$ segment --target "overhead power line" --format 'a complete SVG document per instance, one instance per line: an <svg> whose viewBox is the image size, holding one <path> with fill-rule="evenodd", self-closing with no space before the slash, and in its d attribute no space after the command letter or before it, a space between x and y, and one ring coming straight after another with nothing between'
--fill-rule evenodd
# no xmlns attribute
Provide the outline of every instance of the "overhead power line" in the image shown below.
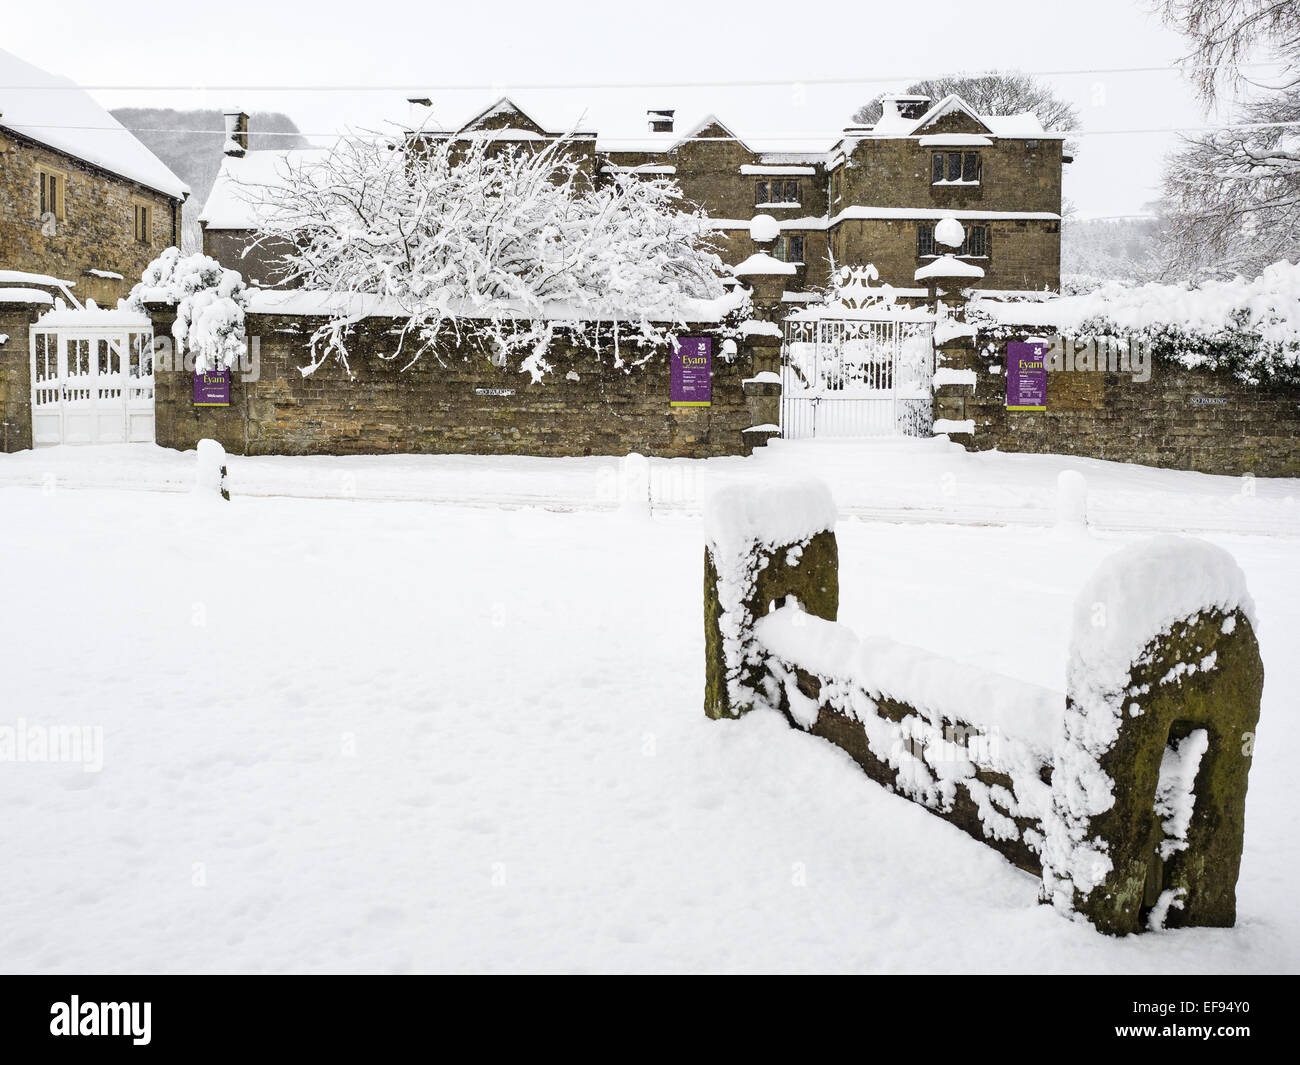
<svg viewBox="0 0 1300 1065"><path fill-rule="evenodd" d="M739 88L906 83L949 77L973 78L1000 74L1008 71L986 71L856 76L813 76L802 78L773 78L661 81L475 82L431 84L424 82L373 84L133 84L4 85L0 90L44 91L219 92L455 92L566 91L596 89L649 90L663 88ZM1160 65L1042 70L1009 72L1030 77L1065 77L1178 72L1178 63ZM1272 64L1256 63L1247 66L1266 67Z"/></svg>
<svg viewBox="0 0 1300 1065"><path fill-rule="evenodd" d="M1300 127L1300 120L1290 121L1195 126L1059 131L1054 135L1070 139L1082 137L1142 134L1201 133L1259 129ZM205 128L136 128L78 125L4 123L0 114L0 126L16 131L52 130L138 134L198 134L225 136L223 129ZM840 138L854 138L842 127L824 131L811 130L762 132L748 137L752 141L804 141L820 143L831 143ZM333 139L350 136L381 136L379 131L356 131L317 133L252 130L253 138L274 137L300 137L310 139ZM605 137L597 135L600 144L646 144L647 137ZM666 146L690 142L729 142L735 137L684 137L669 143L665 137ZM431 130L417 131L432 136L453 135L461 131ZM549 139L564 140L569 134L552 134ZM392 134L414 131L395 129ZM1054 139L1046 134L1042 139ZM871 139L868 135L857 139Z"/></svg>

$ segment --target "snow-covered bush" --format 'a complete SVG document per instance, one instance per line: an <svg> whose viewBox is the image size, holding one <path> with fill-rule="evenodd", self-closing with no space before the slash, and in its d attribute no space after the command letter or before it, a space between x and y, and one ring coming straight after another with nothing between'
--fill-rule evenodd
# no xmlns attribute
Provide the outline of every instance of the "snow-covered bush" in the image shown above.
<svg viewBox="0 0 1300 1065"><path fill-rule="evenodd" d="M1258 278L1203 282L1200 286L1108 282L1089 292L1043 301L1001 301L976 297L969 306L968 320L993 329L1018 325L1055 329L1059 333L1081 341L1114 337L1149 343L1154 358L1186 367L1225 371L1252 385L1267 382L1300 383L1300 263L1282 262L1268 266Z"/></svg>
<svg viewBox="0 0 1300 1065"><path fill-rule="evenodd" d="M371 138L345 139L323 158L288 166L277 184L256 190L263 245L281 253L287 282L337 294L374 297L403 325L395 357L409 365L450 336L477 335L491 358L520 357L520 368L538 381L550 371L547 354L561 320L622 323L622 339L638 345L665 346L675 323L683 323L724 299L722 262L713 251L706 216L684 210L680 189L671 181L618 174L596 187L561 139L535 151L506 148L486 138L397 146ZM313 334L311 372L332 356L347 367L349 335L357 316L344 309Z"/></svg>
<svg viewBox="0 0 1300 1065"><path fill-rule="evenodd" d="M134 286L126 301L132 308L143 310L146 303L167 303L176 305L176 319L171 329L180 355L188 348L195 354L195 370L200 373L235 366L245 352L245 287L240 273L222 267L216 260L201 254L183 256L178 248L167 249L146 268L139 283Z"/></svg>

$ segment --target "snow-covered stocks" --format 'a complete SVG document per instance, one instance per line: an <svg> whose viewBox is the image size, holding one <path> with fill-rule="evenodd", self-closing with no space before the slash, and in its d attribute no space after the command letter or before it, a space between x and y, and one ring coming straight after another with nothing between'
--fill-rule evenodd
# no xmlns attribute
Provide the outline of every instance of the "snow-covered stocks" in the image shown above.
<svg viewBox="0 0 1300 1065"><path fill-rule="evenodd" d="M1143 914L1159 906L1159 920L1178 925L1229 926L1235 922L1235 887L1244 831L1245 794L1264 675L1255 637L1255 610L1240 567L1228 552L1202 540L1162 535L1109 557L1076 599L1063 732L1054 754L1053 805L1044 827L1043 872L1045 893L1059 909L1083 913L1096 927L1113 932L1136 931Z"/></svg>
<svg viewBox="0 0 1300 1065"><path fill-rule="evenodd" d="M741 484L717 493L706 512L706 714L735 717L757 706L778 708L795 724L845 748L870 777L929 809L1043 878L1043 899L1107 932L1120 934L1164 926L1231 926L1235 921L1235 888L1244 834L1244 799L1264 676L1254 633L1254 610L1240 570L1228 552L1201 541L1165 536L1119 552L1103 564L1078 597L1065 695L877 637L863 639L834 621L838 586L833 504L820 484L766 488Z"/></svg>
<svg viewBox="0 0 1300 1065"><path fill-rule="evenodd" d="M145 269L141 282L133 287L127 301L133 309L143 310L146 303L167 303L176 305L176 318L171 330L179 356L189 349L193 351L195 372L210 372L219 368L232 369L245 353L245 286L239 273L222 267L216 260L201 254L182 256L178 248L167 249Z"/></svg>
<svg viewBox="0 0 1300 1065"><path fill-rule="evenodd" d="M387 314L402 321L396 357L408 365L427 353L437 356L440 342L470 333L494 360L520 359L520 369L538 381L552 369L547 354L559 328L581 322L608 323L615 364L643 362L669 341L674 326L741 300L723 290L724 265L710 247L706 217L684 209L679 188L670 180L617 174L597 188L573 158L568 140L558 139L542 147L507 146L486 136L401 145L367 137L343 140L324 157L287 166L278 183L254 190L263 246L282 252L286 282L332 295L323 306L331 319L313 334L311 373L331 356L347 367L350 330L363 314Z"/></svg>
<svg viewBox="0 0 1300 1065"><path fill-rule="evenodd" d="M713 718L738 716L753 706L763 660L752 634L754 625L772 603L782 603L791 595L809 613L834 620L838 610L838 553L833 530L838 514L829 490L822 482L809 480L765 485L736 484L721 489L708 500L705 511L705 553L706 713Z"/></svg>

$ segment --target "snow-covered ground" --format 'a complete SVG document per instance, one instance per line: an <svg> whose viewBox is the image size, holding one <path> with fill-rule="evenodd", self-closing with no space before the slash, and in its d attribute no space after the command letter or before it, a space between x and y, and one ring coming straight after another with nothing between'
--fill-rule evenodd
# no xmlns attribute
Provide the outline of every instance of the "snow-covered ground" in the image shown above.
<svg viewBox="0 0 1300 1065"><path fill-rule="evenodd" d="M1064 469L1080 470L1088 480L1090 520L1105 530L1207 531L1300 535L1300 480L1215 476L1064 456L968 452L943 438L882 440L774 441L749 459L650 460L650 487L655 513L699 513L703 500L720 485L739 478L818 476L830 485L843 514L892 521L1041 526L1055 523L1057 476ZM233 492L240 495L363 500L413 500L493 507L539 506L559 510L616 510L629 488L622 459L607 457L552 459L504 456L232 457L228 457ZM194 455L146 445L96 447L92 459L82 447L54 447L0 457L0 485L87 487L188 492L193 479Z"/></svg>
<svg viewBox="0 0 1300 1065"><path fill-rule="evenodd" d="M1295 971L1300 968L1300 911L1293 905L1300 846L1291 823L1300 787L1290 762L1300 662L1291 651L1300 632L1300 482L1260 481L1244 494L1237 480L1036 456L966 456L929 445L776 447L756 460L651 464L659 492L652 520L617 512L621 472L611 459L231 459L232 503L207 505L177 491L123 491L188 485L195 459L153 449L60 449L0 458L0 724L103 726L102 771L66 764L0 762L0 836L8 877L0 902L0 968L11 971L830 970L911 971ZM710 483L819 467L850 515L840 521L843 621L1039 683L1062 687L1070 601L1088 573L1141 525L1265 529L1270 535L1210 532L1242 562L1257 602L1267 685L1249 797L1237 927L1107 939L1036 904L1036 882L954 828L870 782L841 752L763 712L729 724L702 717L701 525L695 503ZM1049 520L1055 472L1068 464L1088 474L1094 507L1120 528L1082 541L1031 526ZM988 522L991 507L1021 520L1004 526L864 520L885 506L893 518Z"/></svg>

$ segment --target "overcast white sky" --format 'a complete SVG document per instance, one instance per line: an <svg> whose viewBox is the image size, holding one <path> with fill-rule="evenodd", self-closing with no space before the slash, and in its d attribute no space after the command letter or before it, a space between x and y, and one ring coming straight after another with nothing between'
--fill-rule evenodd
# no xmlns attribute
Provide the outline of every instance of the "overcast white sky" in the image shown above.
<svg viewBox="0 0 1300 1065"><path fill-rule="evenodd" d="M1155 196L1161 156L1176 143L1173 135L1108 132L1199 125L1206 121L1185 78L1172 65L1187 50L1184 40L1160 24L1147 0L1099 0L1068 6L1033 0L929 0L925 3L764 0L655 0L649 3L504 0L450 3L236 0L192 6L103 0L63 0L56 6L7 4L0 47L86 85L205 86L207 91L93 90L105 106L208 107L283 110L310 135L402 115L404 91L256 91L238 86L378 86L483 85L478 91L430 93L448 120L468 115L518 83L650 83L772 79L775 85L763 89L669 88L625 90L612 98L636 127L646 106L675 106L686 114L714 110L739 133L805 131L812 136L841 127L856 106L883 89L901 87L910 77L998 67L1037 71L1164 66L1157 72L1048 76L1057 93L1078 105L1086 130L1076 162L1066 170L1066 193L1084 217L1136 213ZM519 94L567 116L579 100L605 91ZM862 78L860 85L818 86L815 78ZM607 112L612 100L606 92L592 114Z"/></svg>

